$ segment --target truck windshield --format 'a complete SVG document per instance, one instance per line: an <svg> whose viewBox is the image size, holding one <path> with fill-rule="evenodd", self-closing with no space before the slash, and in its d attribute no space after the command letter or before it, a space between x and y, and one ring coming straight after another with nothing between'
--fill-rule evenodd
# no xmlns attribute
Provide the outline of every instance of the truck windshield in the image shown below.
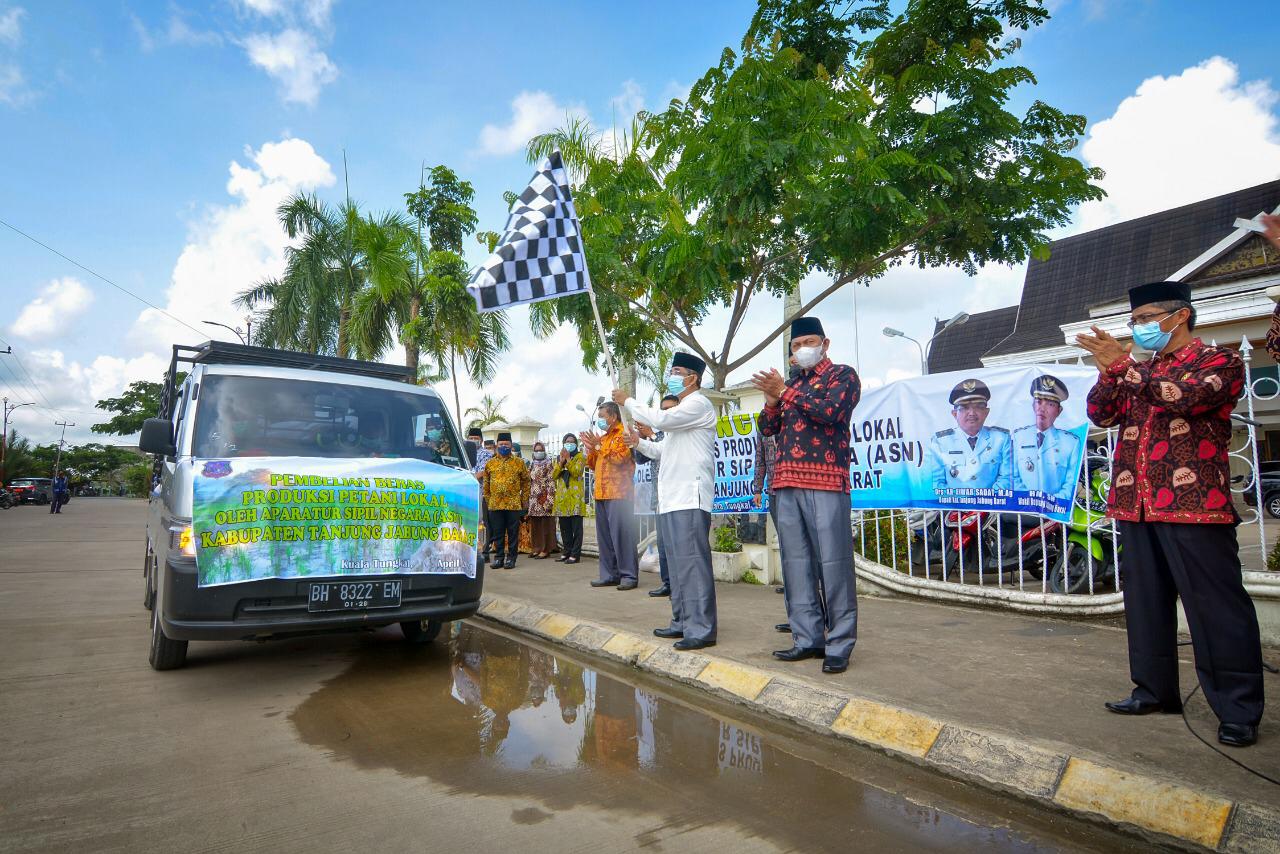
<svg viewBox="0 0 1280 854"><path fill-rule="evenodd" d="M363 457L405 457L456 467L464 466L461 447L439 398L406 387L405 392L348 384L260 377L213 375L205 378L199 388L192 454L201 458L264 456Z"/></svg>

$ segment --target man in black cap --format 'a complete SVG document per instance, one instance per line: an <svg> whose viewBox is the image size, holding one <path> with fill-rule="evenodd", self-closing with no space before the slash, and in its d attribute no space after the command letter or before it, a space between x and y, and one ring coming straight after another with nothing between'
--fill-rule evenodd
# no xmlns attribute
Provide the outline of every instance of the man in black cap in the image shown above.
<svg viewBox="0 0 1280 854"><path fill-rule="evenodd" d="M850 506L850 420L860 396L860 381L853 367L833 363L827 355L830 344L818 318L802 317L791 322L791 352L801 372L798 377L786 381L775 368L755 374L751 383L765 394L766 404L759 421L762 436L777 436L778 452L773 478L773 493L793 648L773 653L779 660L792 661L822 657L825 674L845 671L857 636L857 605L853 563L853 539Z"/></svg>
<svg viewBox="0 0 1280 854"><path fill-rule="evenodd" d="M676 639L674 648L683 652L715 645L718 625L709 540L710 521L714 498L714 456L716 415L713 404L700 390L706 362L690 353L676 353L666 383L667 394L676 396L679 402L666 410L645 406L620 389L613 390L613 401L625 406L637 422L665 434L661 442L640 438L633 430L627 433L627 443L651 459L660 461L657 486L659 535L668 563L672 616L669 626L653 630L657 637Z"/></svg>
<svg viewBox="0 0 1280 854"><path fill-rule="evenodd" d="M511 433L502 432L497 435L496 454L486 462L483 477L483 497L487 506L492 540L496 548L494 568L514 569L518 553L519 525L527 510L531 486L531 477L525 464L512 453Z"/></svg>
<svg viewBox="0 0 1280 854"><path fill-rule="evenodd" d="M1114 454L1108 514L1120 521L1121 561L1131 674L1135 687L1129 699L1105 704L1111 712L1132 715L1181 712L1178 678L1176 601L1180 596L1190 629L1197 673L1206 699L1219 719L1218 741L1236 747L1255 743L1264 703L1259 627L1253 603L1243 587L1235 527L1239 520L1230 499L1228 451L1232 431L1230 417L1244 387L1243 361L1234 349L1205 345L1191 334L1196 321L1188 284L1159 281L1130 289L1133 342L1155 355L1147 362L1133 360L1128 346L1097 327L1076 339L1093 357L1101 375L1088 396L1088 415L1097 426L1121 429Z"/></svg>
<svg viewBox="0 0 1280 854"><path fill-rule="evenodd" d="M992 489L1008 491L1012 489L1012 457L1010 436L1006 429L984 424L989 414L990 389L982 380L970 378L961 381L952 390L949 397L957 427L939 431L930 441L930 452L933 463L933 483L935 491L958 489Z"/></svg>
<svg viewBox="0 0 1280 854"><path fill-rule="evenodd" d="M1056 377L1045 374L1036 377L1031 383L1030 392L1035 420L1033 424L1015 429L1012 435L1014 458L1014 489L1029 492L1040 492L1061 502L1070 502L1075 494L1077 468L1072 464L1077 462L1080 449L1080 439L1075 434L1054 426L1063 409L1062 403L1070 396L1066 385Z"/></svg>

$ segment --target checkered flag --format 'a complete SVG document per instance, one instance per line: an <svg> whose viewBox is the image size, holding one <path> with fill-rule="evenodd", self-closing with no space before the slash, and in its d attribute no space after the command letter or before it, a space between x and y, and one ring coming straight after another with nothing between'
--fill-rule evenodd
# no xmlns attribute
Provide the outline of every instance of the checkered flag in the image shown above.
<svg viewBox="0 0 1280 854"><path fill-rule="evenodd" d="M542 164L514 205L504 232L494 253L473 271L468 288L482 313L518 305L590 291L590 280L582 248L580 228L560 153L555 150Z"/></svg>

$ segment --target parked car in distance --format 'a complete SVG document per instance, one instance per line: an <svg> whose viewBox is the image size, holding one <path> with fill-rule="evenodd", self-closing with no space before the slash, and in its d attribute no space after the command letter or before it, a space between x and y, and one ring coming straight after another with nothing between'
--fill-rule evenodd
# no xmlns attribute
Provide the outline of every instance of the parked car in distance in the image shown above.
<svg viewBox="0 0 1280 854"><path fill-rule="evenodd" d="M1262 504L1270 518L1280 519L1280 461L1263 461L1259 463ZM1251 475L1239 475L1232 479L1234 489L1243 485L1243 503L1251 507L1256 505L1256 492Z"/></svg>
<svg viewBox="0 0 1280 854"><path fill-rule="evenodd" d="M49 504L53 499L52 478L20 478L11 482L8 489L17 498L20 503L33 503L41 505Z"/></svg>

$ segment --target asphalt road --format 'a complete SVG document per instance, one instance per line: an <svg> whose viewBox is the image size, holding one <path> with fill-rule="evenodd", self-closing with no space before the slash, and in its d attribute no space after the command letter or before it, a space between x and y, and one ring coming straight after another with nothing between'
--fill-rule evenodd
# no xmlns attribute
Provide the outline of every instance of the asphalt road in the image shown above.
<svg viewBox="0 0 1280 854"><path fill-rule="evenodd" d="M462 628L450 642L410 649L395 630L268 643L193 644L186 669L158 674L147 667L148 618L141 604L142 502L113 499L76 499L60 517L30 506L0 512L0 851L307 851L348 849L577 851L982 850L1138 850L1131 840L932 776L922 769L850 747L841 749L662 684L643 684L635 673L608 672L479 628Z"/></svg>

